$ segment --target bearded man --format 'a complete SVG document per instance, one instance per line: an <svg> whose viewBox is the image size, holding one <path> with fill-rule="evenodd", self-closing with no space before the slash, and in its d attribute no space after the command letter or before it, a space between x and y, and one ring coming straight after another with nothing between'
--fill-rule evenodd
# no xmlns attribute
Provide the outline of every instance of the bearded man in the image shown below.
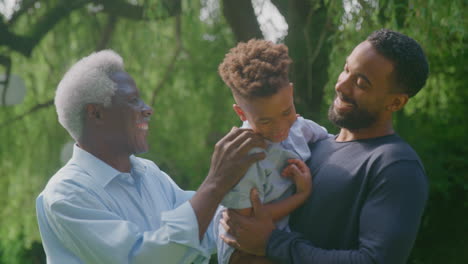
<svg viewBox="0 0 468 264"><path fill-rule="evenodd" d="M414 96L426 84L429 68L424 52L416 41L405 35L394 31L383 29L373 33L363 42L358 45L347 58L344 67L335 86L336 96L329 110L329 119L340 128L338 135L310 145L311 157L308 162L313 178L313 191L302 207L293 213L290 219L291 233L276 229L270 216L266 213L255 192L252 191L253 215L249 217L239 215L232 211L225 212L221 221L231 237L223 237L224 241L239 250L231 258L231 263L247 263L248 257L258 262L272 261L276 263L391 264L405 264L416 237L428 195L428 183L423 166L416 152L394 131L392 123L394 113L404 107L410 97Z"/></svg>

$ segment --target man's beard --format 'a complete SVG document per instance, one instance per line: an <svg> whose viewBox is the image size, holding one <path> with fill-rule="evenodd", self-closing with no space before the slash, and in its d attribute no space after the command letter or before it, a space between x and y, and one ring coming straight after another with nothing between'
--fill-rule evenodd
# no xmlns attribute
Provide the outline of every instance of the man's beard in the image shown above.
<svg viewBox="0 0 468 264"><path fill-rule="evenodd" d="M346 113L341 114L334 110L334 103L332 103L329 109L328 114L328 119L335 125L341 128L344 128L353 131L369 127L377 121L377 115L368 111L364 109L359 108L355 102L349 99L345 99L346 103L347 102L353 103L354 109Z"/></svg>

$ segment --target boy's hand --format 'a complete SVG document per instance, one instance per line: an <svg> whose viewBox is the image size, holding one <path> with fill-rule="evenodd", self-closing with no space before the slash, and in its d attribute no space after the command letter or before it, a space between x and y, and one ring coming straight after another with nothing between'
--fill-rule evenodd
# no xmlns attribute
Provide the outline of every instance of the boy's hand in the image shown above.
<svg viewBox="0 0 468 264"><path fill-rule="evenodd" d="M311 175L310 170L307 166L302 160L296 159L289 159L288 161L289 165L283 170L282 175L284 177L289 178L295 183L296 187L296 194L302 194L306 196L310 195L312 188L312 179Z"/></svg>

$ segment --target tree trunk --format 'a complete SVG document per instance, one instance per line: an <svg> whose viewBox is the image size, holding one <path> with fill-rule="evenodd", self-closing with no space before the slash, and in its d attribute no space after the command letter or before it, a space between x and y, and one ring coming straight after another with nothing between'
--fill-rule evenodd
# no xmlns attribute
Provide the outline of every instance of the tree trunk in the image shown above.
<svg viewBox="0 0 468 264"><path fill-rule="evenodd" d="M245 42L253 38L263 39L263 35L262 33L253 8L251 0L223 0L223 12L224 16L228 22L238 42Z"/></svg>
<svg viewBox="0 0 468 264"><path fill-rule="evenodd" d="M331 44L328 40L333 33L333 29L331 21L328 17L328 11L327 7L322 0L311 1L307 0L293 0L289 2L288 10L286 19L289 27L288 34L285 41L289 49L289 53L293 61L290 77L295 87L295 92L296 106L298 113L312 119L317 119L322 115L320 112L322 105L325 85L328 83L328 77L329 55L332 48Z"/></svg>
<svg viewBox="0 0 468 264"><path fill-rule="evenodd" d="M294 83L295 91L296 105L298 113L308 118L315 119L322 116L320 112L322 104L324 92L324 88L328 81L328 75L329 57L332 47L328 40L333 33L333 29L331 21L328 17L328 9L323 0L272 0L272 2L287 21L289 30L285 42L289 49L289 53L293 61L290 76L290 80ZM250 0L223 0L223 11L224 15L231 27L237 40L240 41L246 41L252 38L262 38L262 34Z"/></svg>

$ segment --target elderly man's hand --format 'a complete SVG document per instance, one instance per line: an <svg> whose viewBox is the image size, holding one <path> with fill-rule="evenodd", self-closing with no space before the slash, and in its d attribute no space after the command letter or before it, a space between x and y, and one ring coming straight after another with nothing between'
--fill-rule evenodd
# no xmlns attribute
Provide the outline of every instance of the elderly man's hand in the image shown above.
<svg viewBox="0 0 468 264"><path fill-rule="evenodd" d="M215 149L211 161L211 166L206 181L214 183L218 191L220 191L223 195L229 191L234 185L238 183L242 176L244 176L248 168L255 162L265 158L265 152L249 153L250 150L255 147L266 148L266 143L260 135L255 133L250 129L240 129L234 127L230 132L215 145Z"/></svg>
<svg viewBox="0 0 468 264"><path fill-rule="evenodd" d="M220 222L228 233L234 238L230 238L226 236L221 237L227 244L236 249L258 256L265 256L267 242L271 233L275 228L272 218L264 207L260 200L256 189L252 189L251 194L251 200L253 207L253 211L251 216L243 216L232 210L223 211L223 217Z"/></svg>
<svg viewBox="0 0 468 264"><path fill-rule="evenodd" d="M266 143L262 137L249 129L245 129L233 128L229 133L216 144L214 152L212 156L210 171L204 181L190 201L192 207L195 212L199 226L199 238L202 239L213 216L220 202L224 196L245 174L248 168L255 162L265 158L265 152L249 153L252 148L257 147L266 148Z"/></svg>

